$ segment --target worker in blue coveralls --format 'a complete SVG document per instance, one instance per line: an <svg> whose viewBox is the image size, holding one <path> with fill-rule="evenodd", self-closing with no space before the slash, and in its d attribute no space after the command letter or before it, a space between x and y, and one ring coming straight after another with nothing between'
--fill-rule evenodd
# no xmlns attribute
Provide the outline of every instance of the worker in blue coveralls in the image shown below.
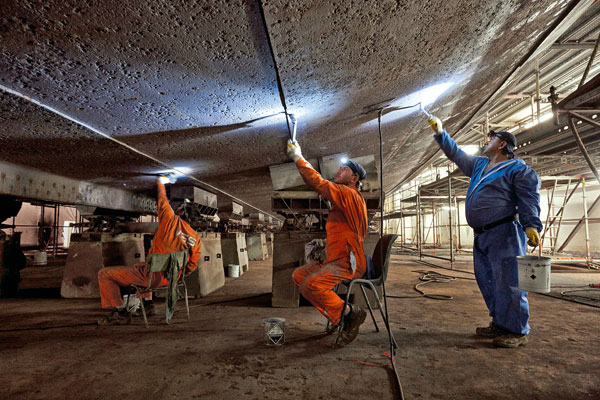
<svg viewBox="0 0 600 400"><path fill-rule="evenodd" d="M539 246L539 233L542 229L539 194L540 180L536 172L521 159L514 159L514 150L517 144L516 138L511 133L490 131L489 140L483 151L485 157L469 155L462 151L442 127L442 123L437 117L431 116L429 122L435 132L434 138L449 159L454 162L465 175L471 178L467 193L465 206L467 222L474 230L473 256L475 277L492 319L490 326L475 329L478 336L493 338L493 344L498 347L516 348L527 343L530 330L527 292L518 289L517 256L526 255L526 241L531 246Z"/></svg>

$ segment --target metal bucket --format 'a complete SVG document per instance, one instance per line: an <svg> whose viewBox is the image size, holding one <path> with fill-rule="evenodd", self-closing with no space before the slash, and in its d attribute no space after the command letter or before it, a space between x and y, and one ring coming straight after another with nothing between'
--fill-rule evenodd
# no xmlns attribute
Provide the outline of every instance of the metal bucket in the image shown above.
<svg viewBox="0 0 600 400"><path fill-rule="evenodd" d="M44 251L36 251L33 255L33 265L47 265L47 253Z"/></svg>
<svg viewBox="0 0 600 400"><path fill-rule="evenodd" d="M265 344L270 345L280 345L284 344L285 340L285 318L271 317L263 319L264 333Z"/></svg>
<svg viewBox="0 0 600 400"><path fill-rule="evenodd" d="M551 289L551 257L535 256L517 256L518 266L518 285L521 290L540 293L549 293Z"/></svg>

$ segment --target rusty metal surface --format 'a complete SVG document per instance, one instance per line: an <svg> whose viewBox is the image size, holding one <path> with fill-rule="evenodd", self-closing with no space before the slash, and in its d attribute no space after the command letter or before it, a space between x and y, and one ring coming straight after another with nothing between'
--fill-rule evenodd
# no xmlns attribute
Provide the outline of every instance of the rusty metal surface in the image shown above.
<svg viewBox="0 0 600 400"><path fill-rule="evenodd" d="M145 213L155 213L157 208L156 199L124 190L73 179L0 161L0 194L13 196L24 199L42 200L52 202L75 205L93 206L116 210L121 210Z"/></svg>

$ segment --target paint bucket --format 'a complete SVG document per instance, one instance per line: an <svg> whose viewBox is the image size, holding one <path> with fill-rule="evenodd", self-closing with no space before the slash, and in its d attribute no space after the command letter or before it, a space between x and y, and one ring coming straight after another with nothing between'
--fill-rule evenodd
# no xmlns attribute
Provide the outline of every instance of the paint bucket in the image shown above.
<svg viewBox="0 0 600 400"><path fill-rule="evenodd" d="M284 344L285 340L285 319L276 317L271 317L263 319L264 333L264 339L266 345L280 345Z"/></svg>
<svg viewBox="0 0 600 400"><path fill-rule="evenodd" d="M240 269L238 264L228 264L228 277L237 278L240 276Z"/></svg>
<svg viewBox="0 0 600 400"><path fill-rule="evenodd" d="M124 305L127 305L127 311L131 313L131 312L135 312L140 306L140 300L135 294L127 295L128 294L124 295L123 296ZM127 302L129 298L129 303L127 303Z"/></svg>
<svg viewBox="0 0 600 400"><path fill-rule="evenodd" d="M526 256L517 256L518 266L518 285L521 290L540 293L549 293L551 285L551 258L540 256Z"/></svg>
<svg viewBox="0 0 600 400"><path fill-rule="evenodd" d="M37 251L33 253L33 265L47 265L47 253L44 251Z"/></svg>

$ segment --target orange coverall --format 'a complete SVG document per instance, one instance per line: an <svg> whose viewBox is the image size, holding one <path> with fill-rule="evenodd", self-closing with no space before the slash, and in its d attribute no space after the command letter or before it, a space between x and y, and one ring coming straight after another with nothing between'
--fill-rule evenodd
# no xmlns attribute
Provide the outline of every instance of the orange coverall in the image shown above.
<svg viewBox="0 0 600 400"><path fill-rule="evenodd" d="M364 253L364 239L367 233L368 224L365 200L357 189L325 180L306 160L300 158L296 164L305 183L318 193L331 202L332 206L326 223L327 241L326 247L327 259L323 264L313 262L300 267L293 271L293 279L298 286L302 295L308 300L334 325L340 322L342 314L344 302L332 289L339 283L344 280L362 277L366 270L366 261ZM356 271L352 270L350 260L350 251L354 254L356 261Z"/></svg>
<svg viewBox="0 0 600 400"><path fill-rule="evenodd" d="M185 249L189 249L188 263L185 267L185 273L189 274L195 270L201 253L201 246L200 237L193 228L174 213L168 201L164 185L158 181L158 215L159 225L148 254L165 254ZM143 286L148 284L149 276L144 262L133 266L124 266L106 267L99 270L98 277L102 307L107 308L119 307L123 305L123 300L120 293L120 287L132 284ZM150 286L154 288L169 284L162 272L154 272L152 278Z"/></svg>

